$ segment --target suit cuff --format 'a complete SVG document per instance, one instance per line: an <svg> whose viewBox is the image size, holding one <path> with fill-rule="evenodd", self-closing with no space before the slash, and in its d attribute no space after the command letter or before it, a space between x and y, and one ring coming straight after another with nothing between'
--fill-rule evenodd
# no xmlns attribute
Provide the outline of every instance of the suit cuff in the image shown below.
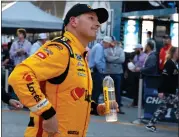
<svg viewBox="0 0 179 137"><path fill-rule="evenodd" d="M50 119L52 117L56 114L56 112L52 106L51 108L45 111L41 114L41 117L46 120Z"/></svg>
<svg viewBox="0 0 179 137"><path fill-rule="evenodd" d="M49 101L45 98L43 99L37 104L31 107L29 107L30 111L35 113L36 114L40 116L44 119L46 120L50 118L56 114L56 112Z"/></svg>

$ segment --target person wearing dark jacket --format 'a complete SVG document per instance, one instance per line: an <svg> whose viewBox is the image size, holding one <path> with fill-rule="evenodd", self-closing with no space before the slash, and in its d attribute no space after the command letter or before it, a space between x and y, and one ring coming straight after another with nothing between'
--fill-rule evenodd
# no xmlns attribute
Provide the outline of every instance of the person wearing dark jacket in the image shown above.
<svg viewBox="0 0 179 137"><path fill-rule="evenodd" d="M18 101L14 99L9 95L11 94L6 93L5 89L2 87L1 88L1 96L2 94L1 100L5 103L10 105L17 109L19 109L23 108L23 105Z"/></svg>
<svg viewBox="0 0 179 137"><path fill-rule="evenodd" d="M145 59L143 68L140 69L140 72L145 75L153 75L157 74L157 69L158 71L157 66L157 59L156 52L154 50L154 43L150 41L148 41L145 50L146 54L147 52L147 57Z"/></svg>
<svg viewBox="0 0 179 137"><path fill-rule="evenodd" d="M162 74L162 83L160 88L159 89L159 93L158 95L161 100L162 98L162 102L158 109L156 111L146 127L146 129L147 129L154 132L156 131L156 129L155 125L158 120L160 117L165 115L167 111L169 105L171 105L175 108L176 108L175 114L177 119L179 119L179 93L176 93L178 86L178 76L179 72L178 63L177 61L179 58L178 48L176 47L171 47L168 54L166 64L165 62L164 68Z"/></svg>

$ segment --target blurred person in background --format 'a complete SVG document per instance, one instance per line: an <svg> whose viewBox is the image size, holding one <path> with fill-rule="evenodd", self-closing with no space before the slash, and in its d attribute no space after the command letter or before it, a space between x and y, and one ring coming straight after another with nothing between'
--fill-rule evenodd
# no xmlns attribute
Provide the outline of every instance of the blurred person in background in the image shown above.
<svg viewBox="0 0 179 137"><path fill-rule="evenodd" d="M30 55L34 54L44 43L45 45L45 43L47 40L47 34L43 33L40 33L38 36L38 40L32 45L30 51Z"/></svg>
<svg viewBox="0 0 179 137"><path fill-rule="evenodd" d="M144 65L145 60L147 56L147 54L143 52L143 48L141 44L137 44L137 46L136 44L134 49L136 54L134 57L134 60L133 60L135 67L135 69L131 71L138 72L139 72L139 71Z"/></svg>
<svg viewBox="0 0 179 137"><path fill-rule="evenodd" d="M139 81L140 71L144 65L147 55L147 54L143 52L143 48L141 44L136 44L134 48L135 52L135 56L134 56L133 60L132 60L128 63L129 75L128 74L130 81L129 79L130 83L130 84L133 88L131 89L133 89L131 93L133 100L132 104L129 105L129 107L137 107L138 105L138 97L139 85Z"/></svg>
<svg viewBox="0 0 179 137"><path fill-rule="evenodd" d="M3 68L1 68L1 100L5 103L16 108L17 109L23 108L23 105L17 100L14 99L16 98L13 98L9 92L7 93L6 94L5 87L5 69ZM5 67L7 66L9 61L9 57L8 44L3 44L3 53L1 55L3 59L2 60L2 66L6 66Z"/></svg>
<svg viewBox="0 0 179 137"><path fill-rule="evenodd" d="M179 52L177 47L171 47L166 57L166 61L162 74L162 83L160 88L159 89L159 93L158 95L162 102L156 111L154 112L153 116L150 121L146 127L146 129L150 130L150 131L154 132L156 131L156 127L155 125L159 119L160 118L164 117L166 115L169 104L171 107L171 105L176 109L175 113L176 117L176 119L179 119L179 93L177 93L178 83L179 65L178 61L179 59Z"/></svg>
<svg viewBox="0 0 179 137"><path fill-rule="evenodd" d="M159 55L159 68L161 72L163 71L164 63L165 63L166 55L170 48L172 47L171 42L171 37L169 35L165 35L164 37L163 35L163 41L164 45L161 49Z"/></svg>
<svg viewBox="0 0 179 137"><path fill-rule="evenodd" d="M5 89L2 85L1 88L1 97L2 95L1 99L3 102L15 108L16 109L22 109L23 107L23 105L17 100L12 98L10 94L8 93L6 93Z"/></svg>
<svg viewBox="0 0 179 137"><path fill-rule="evenodd" d="M125 55L123 50L119 44L116 40L117 39L113 36L112 35L112 40L111 45L110 47L105 49L104 52L105 57L106 61L106 69L105 74L110 75L114 81L115 87L116 100L119 105L119 110L120 110L119 112L120 114L124 114L124 112L122 112L120 108L121 100L121 83L123 72L123 68L122 64L124 63L125 59Z"/></svg>
<svg viewBox="0 0 179 137"><path fill-rule="evenodd" d="M139 69L137 69L137 71L142 73L143 74L150 75L154 75L158 73L158 69L157 60L156 52L154 50L154 43L152 41L148 41L146 46L145 48L145 52L147 55L146 59L145 59L143 67Z"/></svg>
<svg viewBox="0 0 179 137"><path fill-rule="evenodd" d="M89 62L89 66L91 70L92 75L93 85L92 100L94 100L97 104L98 102L98 100L101 93L103 93L103 89L102 84L104 77L104 73L106 70L106 62L104 52L105 49L110 47L111 41L112 43L112 38L109 36L105 36L102 41L101 43L98 43L95 45L93 47L90 51Z"/></svg>
<svg viewBox="0 0 179 137"><path fill-rule="evenodd" d="M28 57L30 52L31 44L26 38L26 30L24 29L19 29L17 30L18 40L14 41L11 46L10 51L10 57L13 61L14 65L15 66L20 63Z"/></svg>
<svg viewBox="0 0 179 137"><path fill-rule="evenodd" d="M151 41L152 43L153 41L154 46L154 50L156 53L156 43L154 39L152 39L152 32L151 31L147 31L147 42ZM147 44L147 43L146 42L146 44Z"/></svg>
<svg viewBox="0 0 179 137"><path fill-rule="evenodd" d="M8 45L9 44L5 43L3 45L2 43L1 57L2 64L1 65L5 67L9 64L10 60L9 53Z"/></svg>

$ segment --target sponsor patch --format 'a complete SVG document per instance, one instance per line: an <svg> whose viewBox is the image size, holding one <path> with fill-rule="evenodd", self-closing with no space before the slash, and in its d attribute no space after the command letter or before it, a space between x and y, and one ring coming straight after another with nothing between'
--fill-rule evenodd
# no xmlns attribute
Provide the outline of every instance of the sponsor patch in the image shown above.
<svg viewBox="0 0 179 137"><path fill-rule="evenodd" d="M75 89L71 91L71 95L75 101L79 99L84 95L85 91L85 89L84 88L80 88L79 87L75 88Z"/></svg>
<svg viewBox="0 0 179 137"><path fill-rule="evenodd" d="M82 67L81 69L77 69L77 71L85 72L85 71Z"/></svg>
<svg viewBox="0 0 179 137"><path fill-rule="evenodd" d="M42 59L44 59L48 56L42 52L39 52L35 54Z"/></svg>
<svg viewBox="0 0 179 137"><path fill-rule="evenodd" d="M28 83L27 86L28 90L32 93L31 94L35 100L37 102L38 102L42 99L40 97L36 92L34 88L34 83L32 82L30 83Z"/></svg>
<svg viewBox="0 0 179 137"><path fill-rule="evenodd" d="M78 76L86 77L86 74L82 73L83 72L78 72Z"/></svg>
<svg viewBox="0 0 179 137"><path fill-rule="evenodd" d="M53 46L54 46L60 50L63 50L63 47L61 45L53 44Z"/></svg>
<svg viewBox="0 0 179 137"><path fill-rule="evenodd" d="M68 134L79 135L79 131L68 131Z"/></svg>
<svg viewBox="0 0 179 137"><path fill-rule="evenodd" d="M34 106L29 108L32 112L35 112L39 110L45 106L49 104L47 103L49 103L47 99L43 99L43 100L38 103L38 104Z"/></svg>
<svg viewBox="0 0 179 137"><path fill-rule="evenodd" d="M84 63L83 65L80 61L79 63L78 61L77 66L82 67L84 67Z"/></svg>
<svg viewBox="0 0 179 137"><path fill-rule="evenodd" d="M63 50L63 47L60 45L56 45L56 46L59 50Z"/></svg>
<svg viewBox="0 0 179 137"><path fill-rule="evenodd" d="M29 82L33 81L32 80L31 75L27 73L25 73L23 77L23 79L24 79Z"/></svg>
<svg viewBox="0 0 179 137"><path fill-rule="evenodd" d="M66 41L64 42L68 41L68 38L64 37L60 40Z"/></svg>
<svg viewBox="0 0 179 137"><path fill-rule="evenodd" d="M54 44L50 44L47 46L52 46L58 48L59 50L63 50L63 47L60 45Z"/></svg>
<svg viewBox="0 0 179 137"><path fill-rule="evenodd" d="M53 55L53 53L50 49L46 48L43 48L43 49L47 54L48 55Z"/></svg>
<svg viewBox="0 0 179 137"><path fill-rule="evenodd" d="M78 54L75 54L75 58L79 61L82 61L82 56Z"/></svg>

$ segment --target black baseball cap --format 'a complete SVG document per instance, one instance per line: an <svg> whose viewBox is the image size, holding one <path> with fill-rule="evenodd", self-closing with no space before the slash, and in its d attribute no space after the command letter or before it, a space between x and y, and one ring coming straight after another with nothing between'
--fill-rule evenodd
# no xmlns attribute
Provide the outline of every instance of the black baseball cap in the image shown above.
<svg viewBox="0 0 179 137"><path fill-rule="evenodd" d="M64 26L66 26L68 24L71 17L76 17L82 14L90 12L95 12L98 17L98 20L100 24L105 23L103 22L107 21L109 14L108 16L108 11L104 8L102 8L92 9L89 5L85 4L81 4L79 3L75 5L68 11L64 20Z"/></svg>

